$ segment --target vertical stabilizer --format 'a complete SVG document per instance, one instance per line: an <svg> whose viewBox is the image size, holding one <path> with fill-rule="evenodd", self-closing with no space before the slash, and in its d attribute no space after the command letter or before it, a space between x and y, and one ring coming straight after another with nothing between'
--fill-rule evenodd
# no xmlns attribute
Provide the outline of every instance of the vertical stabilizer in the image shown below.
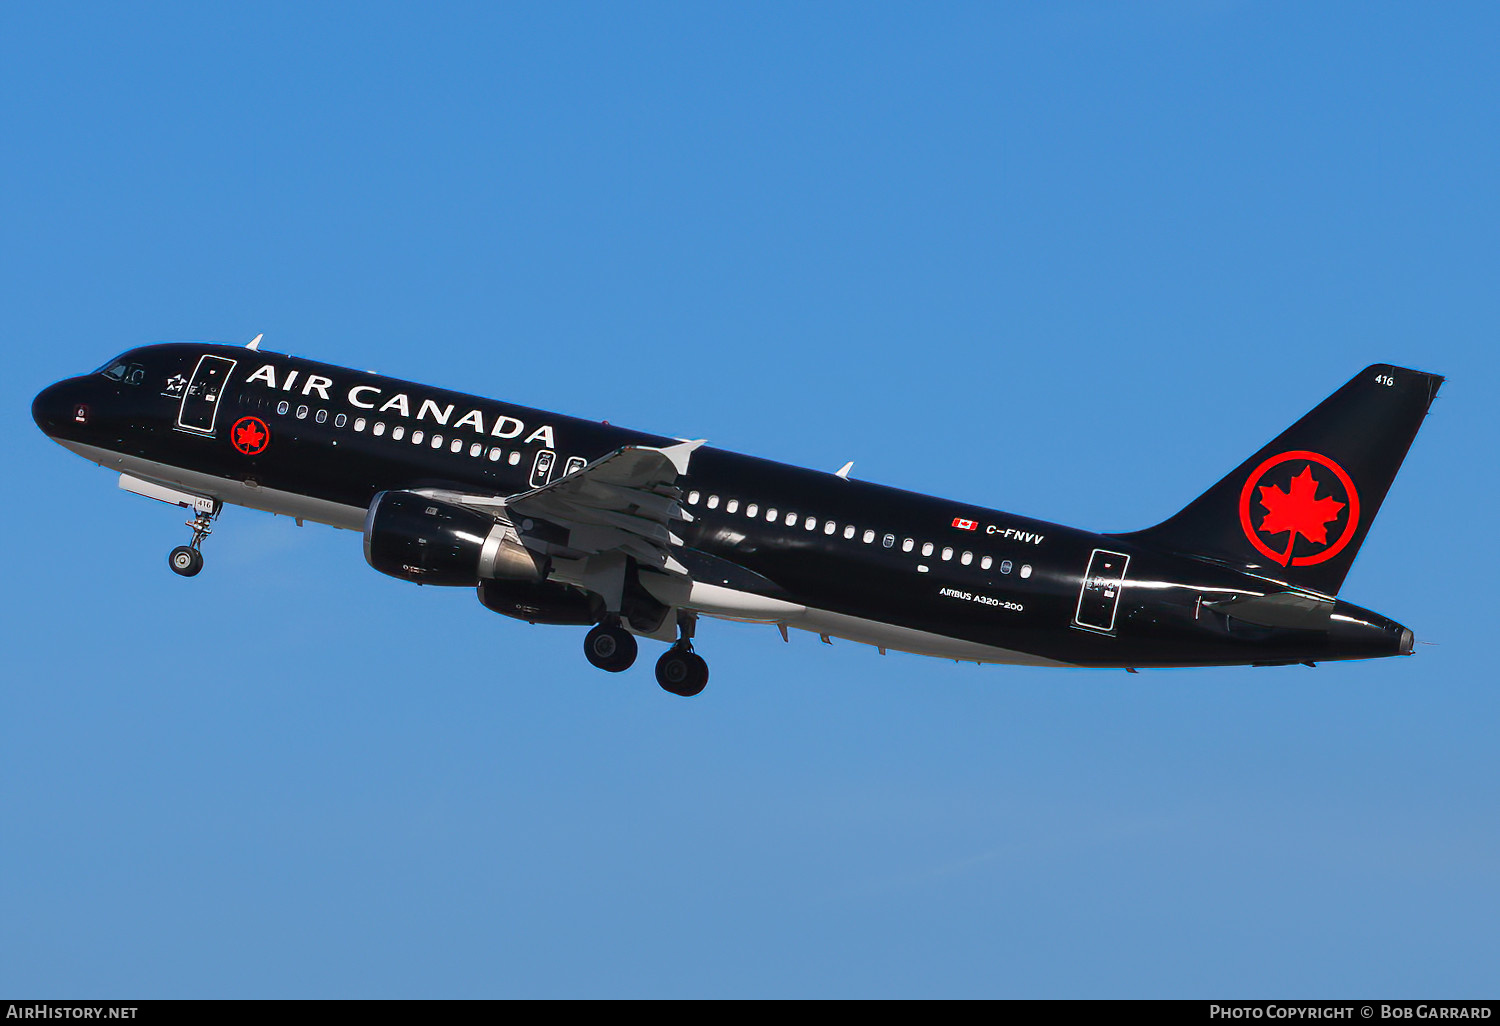
<svg viewBox="0 0 1500 1026"><path fill-rule="evenodd" d="M1177 514L1156 527L1124 536L1132 541L1175 552L1219 560L1297 587L1335 596L1443 380L1442 376L1386 365L1372 365L1357 376Z"/></svg>

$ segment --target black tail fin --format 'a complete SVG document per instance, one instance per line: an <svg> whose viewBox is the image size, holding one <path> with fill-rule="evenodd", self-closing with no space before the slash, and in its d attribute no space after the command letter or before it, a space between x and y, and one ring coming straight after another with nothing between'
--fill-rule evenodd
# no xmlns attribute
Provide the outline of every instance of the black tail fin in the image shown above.
<svg viewBox="0 0 1500 1026"><path fill-rule="evenodd" d="M1294 586L1335 596L1443 380L1441 376L1385 365L1370 366L1172 518L1154 527L1125 536L1130 540L1171 551L1219 560Z"/></svg>

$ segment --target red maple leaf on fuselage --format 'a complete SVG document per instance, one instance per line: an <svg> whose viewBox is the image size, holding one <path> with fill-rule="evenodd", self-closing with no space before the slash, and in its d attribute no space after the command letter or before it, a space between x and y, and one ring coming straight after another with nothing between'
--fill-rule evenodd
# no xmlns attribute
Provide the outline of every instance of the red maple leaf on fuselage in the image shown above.
<svg viewBox="0 0 1500 1026"><path fill-rule="evenodd" d="M1261 533L1272 534L1290 532L1286 553L1282 560L1283 566L1289 562L1298 534L1314 544L1327 545L1327 525L1337 517L1346 504L1331 497L1316 498L1319 485L1309 465L1291 480L1289 490L1285 491L1275 485L1259 487L1260 501L1267 512L1258 529Z"/></svg>
<svg viewBox="0 0 1500 1026"><path fill-rule="evenodd" d="M234 444L242 450L255 451L262 447L265 439L265 435L257 424L252 421L235 428Z"/></svg>

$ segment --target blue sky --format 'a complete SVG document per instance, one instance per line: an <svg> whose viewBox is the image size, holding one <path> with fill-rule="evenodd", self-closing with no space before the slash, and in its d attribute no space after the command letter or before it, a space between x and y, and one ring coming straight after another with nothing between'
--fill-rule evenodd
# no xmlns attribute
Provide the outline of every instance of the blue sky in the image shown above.
<svg viewBox="0 0 1500 1026"><path fill-rule="evenodd" d="M1493 4L1069 3L1048 4L0 5L0 300L9 358L0 389L7 501L0 746L0 994L63 997L1138 997L1494 996L1500 953L1500 784L1488 542L1493 537L1500 144ZM852 459L857 477L1099 530L1129 530L1162 520L1368 363L1390 361L1450 378L1345 585L1344 596L1412 626L1421 642L1413 659L1275 669L1123 672L980 668L710 622L698 634L714 679L692 702L657 689L648 659L618 678L586 665L578 629L532 627L489 614L464 590L412 589L365 566L358 536L232 508L219 519L200 578L176 579L164 556L188 537L177 510L118 491L112 476L50 443L29 421L30 396L131 346L166 339L245 341L263 331L266 347L831 470Z"/></svg>

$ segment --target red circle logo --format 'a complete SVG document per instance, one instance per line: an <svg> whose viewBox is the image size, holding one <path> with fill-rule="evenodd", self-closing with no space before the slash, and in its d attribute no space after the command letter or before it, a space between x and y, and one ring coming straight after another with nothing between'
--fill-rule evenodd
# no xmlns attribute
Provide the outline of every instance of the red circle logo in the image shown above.
<svg viewBox="0 0 1500 1026"><path fill-rule="evenodd" d="M1341 552L1351 540L1359 522L1359 498L1351 478L1334 460L1312 451L1289 451L1265 460L1247 478L1239 500L1239 519L1246 537L1257 550L1281 566L1306 566L1324 562Z"/></svg>
<svg viewBox="0 0 1500 1026"><path fill-rule="evenodd" d="M266 424L257 417L245 416L235 422L231 429L230 440L235 449L244 455L251 456L260 454L267 448L270 438L270 433Z"/></svg>

